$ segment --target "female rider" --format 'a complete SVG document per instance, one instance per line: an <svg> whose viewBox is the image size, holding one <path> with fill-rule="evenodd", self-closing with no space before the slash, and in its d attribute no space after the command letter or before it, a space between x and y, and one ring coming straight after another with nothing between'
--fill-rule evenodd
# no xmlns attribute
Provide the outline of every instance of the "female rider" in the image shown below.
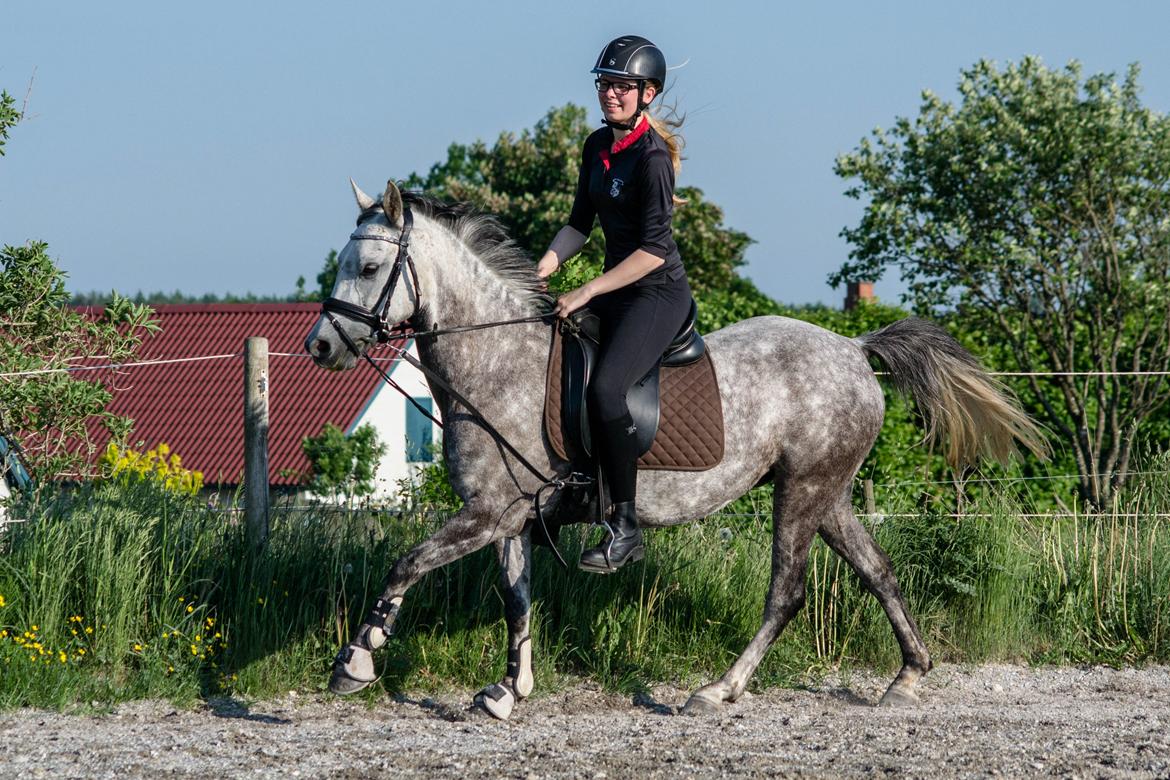
<svg viewBox="0 0 1170 780"><path fill-rule="evenodd" d="M661 93L666 75L665 57L647 38L623 35L604 47L593 70L605 126L589 136L584 145L576 196L568 224L560 230L539 263L537 273L545 279L583 248L597 216L606 240L605 273L559 298L555 311L563 318L587 304L601 320L601 346L589 389L590 414L594 431L592 438L613 506L603 543L582 553L580 568L606 574L643 557L644 549L635 509L637 447L634 427L626 402L627 391L654 366L684 322L692 296L671 227L681 140L668 125L648 114L647 107Z"/></svg>

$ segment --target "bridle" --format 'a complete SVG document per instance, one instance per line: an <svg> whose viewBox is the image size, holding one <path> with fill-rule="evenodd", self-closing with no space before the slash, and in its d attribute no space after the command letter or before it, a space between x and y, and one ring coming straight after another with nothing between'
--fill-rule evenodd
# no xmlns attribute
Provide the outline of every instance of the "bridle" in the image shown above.
<svg viewBox="0 0 1170 780"><path fill-rule="evenodd" d="M410 233L413 225L413 218L409 205L403 203L403 225L398 237L377 234L352 232L350 241L375 240L397 245L398 249L390 274L375 304L370 309L332 296L322 302L322 312L354 356L363 359L389 384L410 401L423 414L442 428L442 423L396 383L368 354L361 351L336 319L337 313L361 322L371 328L373 337L380 343L387 344L404 360L424 374L431 383L439 387L460 404L482 425L498 444L509 452L530 472L543 483L532 496L537 518L548 536L540 500L542 492L550 487L559 489L568 486L586 486L595 482L591 478L574 472L567 477L548 477L526 459L483 415L476 407L439 375L404 350L389 343L392 339L406 335L434 337L440 335L518 323L546 320L550 315L538 315L494 322L421 332L411 331L401 323L392 326L385 318L397 283L409 271L415 296L414 312L402 322L408 326L422 308L421 291L418 274L409 252ZM384 207L374 205L364 210L357 218L358 227ZM555 546L550 547L563 567L568 566Z"/></svg>
<svg viewBox="0 0 1170 780"><path fill-rule="evenodd" d="M337 321L335 314L341 314L363 323L371 328L373 336L381 343L385 343L395 336L394 329L387 321L386 316L396 286L408 269L415 295L415 314L421 305L421 290L416 269L409 252L410 235L413 225L413 216L409 206L404 204L402 217L403 227L397 237L378 234L353 232L349 241L380 241L396 245L398 250L389 276L372 308L368 309L359 305L333 297L327 298L322 304L322 312L338 333L349 350L359 358L362 354L353 341ZM379 210L378 205L363 211L357 221L358 226Z"/></svg>

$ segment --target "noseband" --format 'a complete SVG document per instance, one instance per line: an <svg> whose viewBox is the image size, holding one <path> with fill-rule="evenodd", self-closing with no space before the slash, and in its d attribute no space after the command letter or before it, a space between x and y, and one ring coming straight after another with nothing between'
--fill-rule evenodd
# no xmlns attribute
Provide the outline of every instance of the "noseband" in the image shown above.
<svg viewBox="0 0 1170 780"><path fill-rule="evenodd" d="M409 243L413 220L409 206L404 204L402 229L397 237L374 234L361 234L355 231L350 237L351 241L367 240L384 242L397 245L398 249L389 277L373 307L369 309L334 297L327 298L322 304L322 313L327 317L350 351L357 357L361 357L361 352L336 319L335 314L339 314L366 324L378 342L385 343L393 337L393 328L386 318L391 299L398 282L405 273L404 268L408 267L415 294L415 313L421 307L421 291L418 280L418 275L409 252ZM357 222L359 226L379 209L376 205L360 214Z"/></svg>

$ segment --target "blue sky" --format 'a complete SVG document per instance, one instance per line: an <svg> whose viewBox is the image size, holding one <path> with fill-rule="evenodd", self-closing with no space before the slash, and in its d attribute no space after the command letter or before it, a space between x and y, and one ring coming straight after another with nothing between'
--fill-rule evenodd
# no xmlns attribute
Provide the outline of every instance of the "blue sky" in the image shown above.
<svg viewBox="0 0 1170 780"><path fill-rule="evenodd" d="M923 88L953 97L960 70L985 57L1003 62L1034 53L1054 67L1079 58L1088 72L1123 71L1129 62L1140 61L1146 105L1170 111L1170 3L1010 2L607 2L270 3L16 2L0 8L0 86L20 100L34 71L28 121L16 128L0 163L0 243L46 240L76 290L289 293L299 275L313 279L327 251L344 243L354 217L347 176L371 191L443 159L447 145L529 128L552 107L575 101L598 115L588 70L604 42L624 32L647 35L664 49L676 79L673 95L687 115L687 157L679 183L697 186L725 210L727 223L755 238L746 271L768 295L789 303L841 301L824 280L849 252L838 232L861 214L832 171L834 157L853 148L871 129L915 112ZM878 283L878 296L895 301L901 286L892 278Z"/></svg>

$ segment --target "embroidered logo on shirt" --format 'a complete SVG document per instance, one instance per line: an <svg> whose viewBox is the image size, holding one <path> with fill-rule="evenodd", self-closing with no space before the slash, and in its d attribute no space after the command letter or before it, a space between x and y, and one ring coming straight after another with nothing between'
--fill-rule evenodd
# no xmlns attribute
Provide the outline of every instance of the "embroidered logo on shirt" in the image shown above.
<svg viewBox="0 0 1170 780"><path fill-rule="evenodd" d="M623 179L617 178L613 178L609 194L611 198L617 198L624 183Z"/></svg>

